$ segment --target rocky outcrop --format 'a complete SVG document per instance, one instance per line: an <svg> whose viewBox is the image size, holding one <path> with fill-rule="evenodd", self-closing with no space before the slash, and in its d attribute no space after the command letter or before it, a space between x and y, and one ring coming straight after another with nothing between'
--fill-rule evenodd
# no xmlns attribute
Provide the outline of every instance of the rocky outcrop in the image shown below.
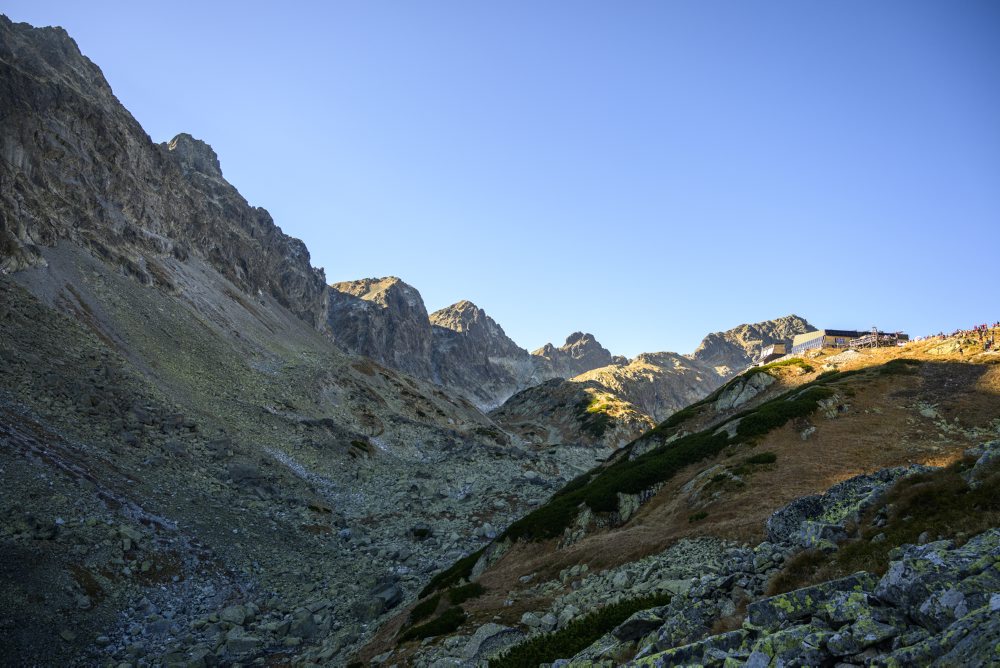
<svg viewBox="0 0 1000 668"><path fill-rule="evenodd" d="M739 630L682 643L671 638L666 641L667 649L640 650L640 657L629 665L642 666L698 665L717 666L734 662L749 666L788 665L835 665L905 666L920 665L951 666L996 665L1000 658L1000 571L996 560L1000 552L1000 530L993 529L975 537L959 549L949 541L904 546L882 579L865 572L759 600L749 605L745 624ZM677 625L677 619L692 620L695 607L688 600L680 615L657 630L658 642L662 642L666 625Z"/></svg>
<svg viewBox="0 0 1000 668"><path fill-rule="evenodd" d="M335 283L330 286L327 324L335 342L348 351L366 356L386 365L423 379L434 379L432 329L421 297L418 291L396 277L385 277Z"/></svg>
<svg viewBox="0 0 1000 668"><path fill-rule="evenodd" d="M619 398L596 381L588 381L552 379L514 395L501 406L490 413L490 417L505 430L518 435L525 441L537 445L576 445L601 448L618 448L630 442L655 425L653 420L635 406Z"/></svg>
<svg viewBox="0 0 1000 668"><path fill-rule="evenodd" d="M717 412L722 412L743 405L762 392L777 380L767 372L759 372L751 375L742 380L735 381L721 393L715 403L714 407Z"/></svg>
<svg viewBox="0 0 1000 668"><path fill-rule="evenodd" d="M310 265L309 254L302 242L284 235L264 209L251 206L223 177L218 158L208 145L182 133L166 144L155 144L118 100L98 67L82 54L75 43L62 28L35 28L0 17L0 79L5 84L0 107L0 235L0 267L11 272L45 263L40 249L64 239L85 247L103 260L144 283L173 289L173 281L162 260L169 256L183 261L192 255L202 257L247 295L267 294L315 327L323 326L326 303L324 273Z"/></svg>
<svg viewBox="0 0 1000 668"><path fill-rule="evenodd" d="M345 350L369 357L383 364L452 389L485 410L495 408L517 392L554 378L565 378L585 370L611 363L615 359L591 335L575 334L560 348L546 347L549 356L530 354L507 336L502 327L477 305L464 300L428 315L419 291L395 277L340 282L330 285L326 323L335 341Z"/></svg>
<svg viewBox="0 0 1000 668"><path fill-rule="evenodd" d="M495 408L515 393L552 377L544 368L540 369L531 356L508 337L501 326L476 305L465 300L430 314L434 341L433 359L437 377L442 384L459 389L477 404L485 408Z"/></svg>
<svg viewBox="0 0 1000 668"><path fill-rule="evenodd" d="M608 366L583 373L571 379L575 382L594 381L621 400L628 402L658 423L678 410L701 399L714 390L722 383L722 378L712 369L676 352L642 353L626 364Z"/></svg>
<svg viewBox="0 0 1000 668"><path fill-rule="evenodd" d="M752 324L744 324L726 331L713 333L706 336L693 354L694 359L710 367L716 367L723 376L730 377L750 365L759 355L762 348L775 343L784 343L790 346L792 338L797 334L815 331L815 328L804 319L796 315L790 315L779 318Z"/></svg>
<svg viewBox="0 0 1000 668"><path fill-rule="evenodd" d="M764 596L765 587L786 559L806 548L834 553L839 547L830 537L846 537L845 529L868 510L885 501L885 495L902 477L931 471L926 467L917 466L884 470L846 480L821 495L806 496L775 512L767 522L768 540L752 549L732 546L721 552L720 567L703 569L704 574L676 593L668 605L638 612L570 660L557 660L553 666L602 664L626 653L636 653L629 666L701 665L705 666L842 665L901 666L920 665L996 665L1000 658L1000 528L989 529L959 546L949 539L894 548L887 572L881 577L864 571L772 596ZM969 453L979 458L964 476L971 482L994 470L1000 443L994 440ZM712 634L718 619L736 620L739 606L747 608L740 628ZM612 602L617 587L628 583L614 580L605 595Z"/></svg>
<svg viewBox="0 0 1000 668"><path fill-rule="evenodd" d="M554 377L570 378L592 370L614 364L623 364L628 362L621 356L615 357L597 341L591 333L575 332L566 338L564 345L557 347L550 343L530 353L535 357L547 362L541 366L549 368Z"/></svg>

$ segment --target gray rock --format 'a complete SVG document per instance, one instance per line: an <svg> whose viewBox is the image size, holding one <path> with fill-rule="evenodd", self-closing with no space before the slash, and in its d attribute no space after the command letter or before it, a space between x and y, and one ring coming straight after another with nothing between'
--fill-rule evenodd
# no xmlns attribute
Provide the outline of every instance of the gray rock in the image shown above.
<svg viewBox="0 0 1000 668"><path fill-rule="evenodd" d="M801 497L771 515L766 522L767 537L770 542L783 544L794 543L793 536L798 533L803 522L810 520L832 525L842 526L848 521L857 520L864 511L877 503L892 484L903 477L928 470L927 467L913 466L879 470L875 473L857 476L833 486L824 494Z"/></svg>
<svg viewBox="0 0 1000 668"><path fill-rule="evenodd" d="M241 605L233 605L225 608L218 614L221 620L237 626L242 626L246 618L247 614L245 608Z"/></svg>
<svg viewBox="0 0 1000 668"><path fill-rule="evenodd" d="M239 655L254 652L260 649L263 643L260 638L253 636L240 636L227 639L226 644L226 653L234 655Z"/></svg>
<svg viewBox="0 0 1000 668"><path fill-rule="evenodd" d="M398 605L403 600L403 592L401 588L394 584L388 584L378 588L373 591L374 598L382 602L382 610L388 610Z"/></svg>
<svg viewBox="0 0 1000 668"><path fill-rule="evenodd" d="M864 616L835 634L827 641L827 648L829 653L835 656L842 656L858 654L869 647L890 639L900 634L900 630L892 626L875 621L872 617Z"/></svg>
<svg viewBox="0 0 1000 668"><path fill-rule="evenodd" d="M531 628L537 628L541 626L541 620L535 613L531 612L525 612L520 619L520 623Z"/></svg>
<svg viewBox="0 0 1000 668"><path fill-rule="evenodd" d="M617 639L624 642L637 640L660 628L664 623L664 615L667 609L665 606L636 612L611 632Z"/></svg>
<svg viewBox="0 0 1000 668"><path fill-rule="evenodd" d="M297 612L287 629L287 633L292 636L307 639L312 638L318 632L318 627L311 612L307 608ZM357 603L355 611L362 621L370 621L379 615L381 611L381 601L370 600Z"/></svg>
<svg viewBox="0 0 1000 668"><path fill-rule="evenodd" d="M764 371L752 374L743 381L735 382L725 389L716 401L714 407L717 412L723 412L744 404L759 394L775 382L775 378Z"/></svg>
<svg viewBox="0 0 1000 668"><path fill-rule="evenodd" d="M488 623L478 628L463 649L462 654L465 660L473 662L484 660L506 648L524 637L521 632L513 628L492 623Z"/></svg>
<svg viewBox="0 0 1000 668"><path fill-rule="evenodd" d="M751 603L747 611L747 621L754 627L771 631L776 630L792 622L814 616L820 612L828 600L837 592L854 592L861 593L873 590L878 582L874 576L863 571L851 576L767 598Z"/></svg>

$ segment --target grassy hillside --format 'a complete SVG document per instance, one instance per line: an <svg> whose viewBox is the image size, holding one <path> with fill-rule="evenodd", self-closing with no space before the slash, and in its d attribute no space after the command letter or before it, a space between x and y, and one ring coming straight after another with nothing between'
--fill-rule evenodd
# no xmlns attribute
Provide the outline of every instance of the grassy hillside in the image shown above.
<svg viewBox="0 0 1000 668"><path fill-rule="evenodd" d="M960 460L964 449L1000 435L1000 354L984 351L972 338L931 339L892 349L864 350L851 355L833 349L747 371L701 401L683 409L636 440L607 463L573 480L549 501L510 526L498 540L512 541L512 547L477 579L491 592L508 592L507 596L487 595L467 607L469 630L491 619L518 626L521 611L544 608L560 589L554 584L546 594L518 582L521 577L549 578L578 563L600 571L655 553L683 537L714 536L739 541L760 541L766 516L797 497L823 491L835 483L858 474L901 464L945 465ZM758 373L767 373L777 381L744 405L720 411L716 402L728 389ZM474 558L450 568L442 584L459 583L471 575ZM646 500L621 522L621 494L640 495ZM807 564L797 576L803 580L833 571L831 564ZM377 638L373 648L393 646L391 636Z"/></svg>

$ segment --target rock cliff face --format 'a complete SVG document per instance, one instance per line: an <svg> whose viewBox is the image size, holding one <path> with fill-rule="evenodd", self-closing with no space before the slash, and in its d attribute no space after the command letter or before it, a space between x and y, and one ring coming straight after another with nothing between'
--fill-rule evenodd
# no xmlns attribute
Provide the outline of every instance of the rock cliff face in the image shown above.
<svg viewBox="0 0 1000 668"><path fill-rule="evenodd" d="M440 383L459 389L481 407L491 408L500 404L516 392L549 378L551 374L540 371L528 353L509 338L500 325L473 303L464 300L429 315L433 330L435 370Z"/></svg>
<svg viewBox="0 0 1000 668"><path fill-rule="evenodd" d="M182 133L166 144L155 144L117 99L98 67L81 54L76 44L62 28L35 28L0 17L0 79L5 84L0 99L0 244L0 268L11 271L45 263L39 247L51 246L60 240L70 240L145 283L174 289L161 258L199 256L247 294L267 293L316 328L323 324L326 305L324 273L310 266L308 252L302 242L284 235L264 209L253 207L223 178L219 162L210 146Z"/></svg>
<svg viewBox="0 0 1000 668"><path fill-rule="evenodd" d="M615 358L589 334L573 334L560 349L549 345L531 355L507 336L502 327L477 305L463 300L428 315L421 296L416 289L395 277L341 282L331 285L326 322L335 341L347 351L367 356L383 364L452 389L483 409L494 409L515 393L553 378L564 378L614 362Z"/></svg>
<svg viewBox="0 0 1000 668"><path fill-rule="evenodd" d="M669 352L640 354L628 364L608 366L581 374L573 378L574 382L594 381L619 398L637 407L641 412L659 422L681 408L706 396L721 384L721 379L713 369L685 356Z"/></svg>
<svg viewBox="0 0 1000 668"><path fill-rule="evenodd" d="M532 355L546 362L555 377L570 378L591 370L617 363L626 363L625 357L615 357L597 341L593 335L589 333L576 332L567 337L564 345L558 348L549 343L537 350L533 351Z"/></svg>
<svg viewBox="0 0 1000 668"><path fill-rule="evenodd" d="M433 354L433 338L427 312L418 291L394 276L378 279L366 279L337 283L330 286L327 323L335 342L351 352L364 355L384 364L423 379L434 379Z"/></svg>
<svg viewBox="0 0 1000 668"><path fill-rule="evenodd" d="M775 319L753 324L747 324L722 332L712 333L705 337L693 355L695 359L709 366L717 367L724 376L734 375L753 362L764 346L776 343L785 343L790 346L792 338L797 334L810 332L816 329L804 319L794 314Z"/></svg>

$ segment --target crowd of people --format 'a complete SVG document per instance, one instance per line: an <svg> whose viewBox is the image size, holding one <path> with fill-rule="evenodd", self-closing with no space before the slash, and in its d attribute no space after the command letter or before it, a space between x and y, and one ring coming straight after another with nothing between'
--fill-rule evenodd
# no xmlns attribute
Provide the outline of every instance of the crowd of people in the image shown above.
<svg viewBox="0 0 1000 668"><path fill-rule="evenodd" d="M942 340L948 338L977 339L982 346L984 351L997 350L996 340L996 336L1000 327L1000 320L992 324L985 323L977 325L970 329L959 329L949 334L943 332L939 332L936 337ZM964 348L959 347L958 352L964 355ZM925 338L935 338L935 335L924 337Z"/></svg>
<svg viewBox="0 0 1000 668"><path fill-rule="evenodd" d="M982 324L975 327L974 331L983 347L986 352L995 348L995 337L996 331L1000 326L1000 320L991 326L986 324Z"/></svg>

